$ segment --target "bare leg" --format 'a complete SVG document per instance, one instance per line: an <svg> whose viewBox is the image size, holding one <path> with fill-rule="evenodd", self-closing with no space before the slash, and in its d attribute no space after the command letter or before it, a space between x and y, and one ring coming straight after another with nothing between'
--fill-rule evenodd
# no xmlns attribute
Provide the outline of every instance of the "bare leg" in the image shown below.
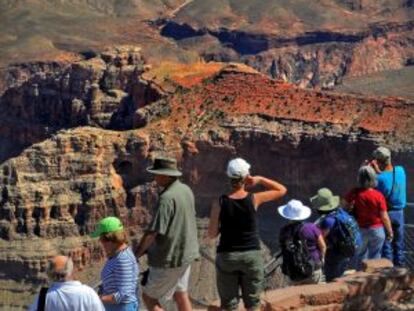
<svg viewBox="0 0 414 311"><path fill-rule="evenodd" d="M152 298L144 293L142 295L143 299L148 311L163 311L163 309L159 303L157 299Z"/></svg>
<svg viewBox="0 0 414 311"><path fill-rule="evenodd" d="M174 300L176 301L177 305L179 311L192 311L192 306L187 292L175 292L174 295Z"/></svg>

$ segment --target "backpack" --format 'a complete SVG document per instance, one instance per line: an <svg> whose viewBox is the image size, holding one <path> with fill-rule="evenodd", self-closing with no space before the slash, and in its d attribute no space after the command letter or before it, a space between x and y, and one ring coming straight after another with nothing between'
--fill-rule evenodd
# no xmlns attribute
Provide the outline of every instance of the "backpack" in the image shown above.
<svg viewBox="0 0 414 311"><path fill-rule="evenodd" d="M316 269L316 265L315 260L311 257L305 240L301 236L300 232L304 224L300 223L298 224L294 224L288 225L282 229L280 236L280 245L283 259L282 266L282 272L286 275L293 281L298 281L303 280L311 276Z"/></svg>
<svg viewBox="0 0 414 311"><path fill-rule="evenodd" d="M344 256L347 257L353 257L362 243L362 240L359 227L354 217L352 216L342 208L338 208L333 215L335 217L336 223L332 233L334 234L332 240L334 249Z"/></svg>

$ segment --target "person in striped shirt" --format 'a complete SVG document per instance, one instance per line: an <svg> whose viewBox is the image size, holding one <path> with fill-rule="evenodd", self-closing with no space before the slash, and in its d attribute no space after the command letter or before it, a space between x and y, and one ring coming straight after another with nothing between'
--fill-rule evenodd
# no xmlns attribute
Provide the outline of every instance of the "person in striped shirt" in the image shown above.
<svg viewBox="0 0 414 311"><path fill-rule="evenodd" d="M98 237L102 245L107 256L107 261L101 273L102 289L100 297L105 307L105 311L136 311L139 307L139 303L137 295L137 288L139 269L136 258L131 249L127 243L127 235L120 220L115 217L106 217L100 221L96 230L92 233L92 237Z"/></svg>

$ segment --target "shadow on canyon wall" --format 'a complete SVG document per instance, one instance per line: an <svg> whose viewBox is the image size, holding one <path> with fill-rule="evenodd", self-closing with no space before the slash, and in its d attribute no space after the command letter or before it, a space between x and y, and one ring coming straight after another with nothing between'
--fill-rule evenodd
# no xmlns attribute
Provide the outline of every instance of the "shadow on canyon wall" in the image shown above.
<svg viewBox="0 0 414 311"><path fill-rule="evenodd" d="M69 65L55 62L45 63L40 62L11 66L6 75L7 81L5 90L0 90L0 163L17 156L24 150L33 144L46 140L61 130L85 126L90 126L107 129L122 130L136 128L146 125L138 117L134 117L135 111L139 108L157 101L165 95L150 82L141 79L141 75L144 71L144 61L138 49L130 48L105 51L98 56L94 54L89 58Z"/></svg>
<svg viewBox="0 0 414 311"><path fill-rule="evenodd" d="M276 208L293 198L302 200L304 204L310 205L309 199L320 187L328 187L335 193L342 196L356 185L356 176L358 168L365 159L369 158L373 150L377 147L377 143L363 139L352 142L346 137L303 138L298 144L287 139L278 140L270 134L238 131L234 131L229 146L215 145L200 141L197 145L198 154L194 156L188 156L183 158L184 179L188 181L196 194L198 217L207 217L212 202L229 189L225 171L228 160L237 156L245 158L252 166L251 171L253 175L263 175L276 179L288 187L288 195L278 202L266 204L259 209L260 229L263 242L273 250L277 247L277 240L280 228L285 222L278 214ZM393 154L394 163L405 166L408 176L408 199L414 201L413 177L414 165L414 155L411 151ZM313 213L313 220L317 216Z"/></svg>

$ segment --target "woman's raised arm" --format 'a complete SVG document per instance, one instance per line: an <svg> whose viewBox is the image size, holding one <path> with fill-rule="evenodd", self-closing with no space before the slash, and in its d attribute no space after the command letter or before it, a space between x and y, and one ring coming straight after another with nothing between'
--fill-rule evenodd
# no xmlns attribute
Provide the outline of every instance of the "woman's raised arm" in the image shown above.
<svg viewBox="0 0 414 311"><path fill-rule="evenodd" d="M246 176L246 186L252 186L260 184L261 185L268 189L268 190L260 192L254 193L253 202L256 208L262 204L269 201L276 200L284 196L287 192L287 188L283 185L276 181L262 176Z"/></svg>

